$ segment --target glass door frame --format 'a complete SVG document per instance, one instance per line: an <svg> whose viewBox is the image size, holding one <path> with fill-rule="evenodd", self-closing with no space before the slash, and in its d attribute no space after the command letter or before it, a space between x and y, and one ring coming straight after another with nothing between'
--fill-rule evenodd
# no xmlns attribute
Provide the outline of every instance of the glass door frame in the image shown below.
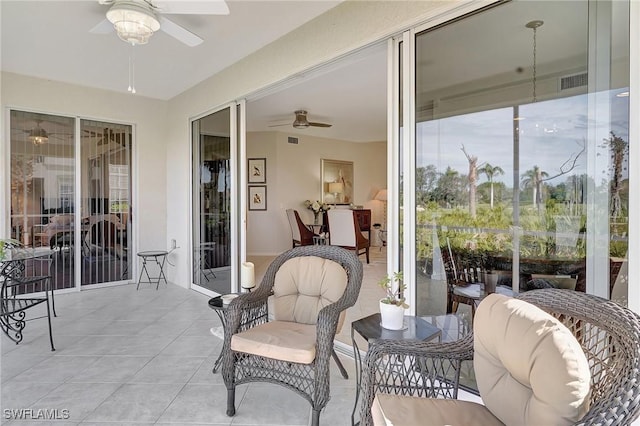
<svg viewBox="0 0 640 426"><path fill-rule="evenodd" d="M246 111L244 99L225 104L193 117L189 119L190 145L190 179L189 204L190 208L189 231L189 237L188 241L189 247L190 288L208 296L215 296L217 293L195 283L194 258L194 208L194 192L193 188L194 164L193 158L196 153L194 151L193 130L194 123L207 116L224 110L228 108L230 117L229 122L231 178L231 189L230 194L232 211L230 217L230 254L231 292L238 292L240 288L239 283L239 266L246 258L246 246L243 242L246 237L246 135Z"/></svg>

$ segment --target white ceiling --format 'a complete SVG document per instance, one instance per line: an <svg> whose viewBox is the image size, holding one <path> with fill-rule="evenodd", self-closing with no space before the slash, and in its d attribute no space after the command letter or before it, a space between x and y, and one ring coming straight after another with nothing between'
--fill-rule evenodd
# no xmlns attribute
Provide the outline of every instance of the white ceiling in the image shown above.
<svg viewBox="0 0 640 426"><path fill-rule="evenodd" d="M197 47L188 47L160 30L154 34L148 44L133 48L118 38L115 32L103 35L88 32L104 19L109 6L99 4L97 0L46 1L18 0L1 0L1 34L2 70L20 74L120 92L127 93L129 56L133 51L135 64L135 85L138 95L166 100L173 97L339 4L342 0L306 0L284 1L260 0L227 0L230 15L165 15L205 40Z"/></svg>
<svg viewBox="0 0 640 426"><path fill-rule="evenodd" d="M2 70L15 73L123 93L127 93L129 56L133 53L135 68L135 84L137 95L166 100L173 97L339 4L342 0L247 1L243 0L226 0L231 14L218 16L165 15L205 40L200 46L188 47L161 31L156 32L147 44L133 48L118 38L114 31L105 35L92 34L88 31L102 21L109 6L101 5L95 0L50 1L0 0L1 14ZM274 94L250 101L247 105L249 131L277 131L354 141L386 141L386 50L383 44L353 57L339 62L328 71L308 73L298 81L289 82ZM296 109L307 109L309 121L331 122L332 128L312 128L298 131L291 126L269 127L272 123L292 123ZM35 124L26 122L17 126L30 129ZM51 125L44 121L43 128Z"/></svg>

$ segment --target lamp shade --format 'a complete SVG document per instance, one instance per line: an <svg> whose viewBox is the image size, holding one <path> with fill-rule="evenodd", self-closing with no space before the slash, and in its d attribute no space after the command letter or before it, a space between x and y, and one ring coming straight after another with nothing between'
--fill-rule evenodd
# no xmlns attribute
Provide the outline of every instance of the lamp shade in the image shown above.
<svg viewBox="0 0 640 426"><path fill-rule="evenodd" d="M376 194L374 198L376 200L383 201L387 201L387 189L380 189Z"/></svg>
<svg viewBox="0 0 640 426"><path fill-rule="evenodd" d="M254 263L250 262L243 262L241 265L241 272L240 277L241 287L244 289L251 289L255 287Z"/></svg>
<svg viewBox="0 0 640 426"><path fill-rule="evenodd" d="M344 187L343 189L343 184L339 182L332 182L330 183L329 184L329 190L328 192L336 194L339 193L343 193Z"/></svg>

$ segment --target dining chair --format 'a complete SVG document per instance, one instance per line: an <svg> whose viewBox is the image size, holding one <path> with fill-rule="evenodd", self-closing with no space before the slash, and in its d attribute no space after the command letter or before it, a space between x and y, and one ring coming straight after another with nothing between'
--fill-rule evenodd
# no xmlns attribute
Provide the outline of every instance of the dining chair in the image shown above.
<svg viewBox="0 0 640 426"><path fill-rule="evenodd" d="M312 232L301 220L297 210L291 209L287 209L286 211L292 235L292 248L297 246L314 245L314 237L318 236Z"/></svg>
<svg viewBox="0 0 640 426"><path fill-rule="evenodd" d="M327 212L327 217L329 233L329 245L339 246L350 250L354 250L358 256L365 254L367 264L369 264L369 256L370 242L361 232L355 213L349 209L332 209Z"/></svg>

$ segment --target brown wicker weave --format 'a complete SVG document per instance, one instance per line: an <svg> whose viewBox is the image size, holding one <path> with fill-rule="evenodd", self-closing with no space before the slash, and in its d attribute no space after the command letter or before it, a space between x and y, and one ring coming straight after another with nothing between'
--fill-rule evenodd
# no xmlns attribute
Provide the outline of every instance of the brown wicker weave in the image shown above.
<svg viewBox="0 0 640 426"><path fill-rule="evenodd" d="M362 281L363 267L354 252L338 247L317 245L297 247L278 256L269 267L259 287L253 292L244 294L236 298L230 303L227 313L223 351L222 374L228 391L227 416L235 416L235 385L251 382L269 382L279 384L295 391L309 401L312 407L311 425L318 425L321 411L330 399L329 368L339 316L341 312L354 305L358 297ZM338 301L325 307L319 313L317 323L316 359L310 364L291 363L230 350L231 339L234 334L268 321L267 300L271 294L276 273L283 263L290 259L302 256L316 256L334 261L341 265L347 273L348 281L344 294Z"/></svg>
<svg viewBox="0 0 640 426"><path fill-rule="evenodd" d="M591 295L563 289L543 289L522 293L519 298L535 305L548 312L565 324L579 341L589 362L592 376L591 406L588 412L576 425L630 425L640 414L640 316L616 303ZM361 425L372 425L370 409L376 392L429 397L456 398L461 360L470 360L473 356L473 334L456 342L440 343L377 341L370 344L363 373L363 399L361 409ZM390 374L395 369L400 368L400 373Z"/></svg>

